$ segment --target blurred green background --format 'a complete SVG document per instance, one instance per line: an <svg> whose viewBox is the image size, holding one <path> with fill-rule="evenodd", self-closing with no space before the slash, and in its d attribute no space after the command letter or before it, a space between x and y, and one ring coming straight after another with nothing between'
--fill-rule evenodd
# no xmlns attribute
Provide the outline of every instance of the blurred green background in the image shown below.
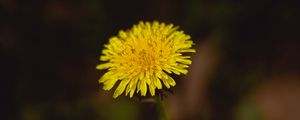
<svg viewBox="0 0 300 120"><path fill-rule="evenodd" d="M189 34L196 43L197 53L193 55L193 64L188 75L175 77L178 83L174 89L174 95L169 95L165 100L167 113L170 120L300 120L300 67L299 14L300 8L296 0L172 0L83 0L0 0L0 22L1 88L1 120L155 120L160 117L156 105L146 105L123 96L116 99L112 99L112 92L104 92L98 82L98 80L104 71L96 71L95 66L100 63L98 59L103 45L107 42L109 37L117 34L119 30L129 28L140 20L149 21L157 20L162 22L173 23Z"/></svg>

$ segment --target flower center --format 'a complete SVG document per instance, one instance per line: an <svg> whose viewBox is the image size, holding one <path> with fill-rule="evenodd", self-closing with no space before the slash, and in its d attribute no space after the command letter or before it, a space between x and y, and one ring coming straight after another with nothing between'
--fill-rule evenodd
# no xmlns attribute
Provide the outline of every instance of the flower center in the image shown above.
<svg viewBox="0 0 300 120"><path fill-rule="evenodd" d="M149 70L154 68L152 67L154 67L157 60L155 56L155 54L151 53L153 52L148 50L142 49L139 53L139 54L136 59L138 64L139 64L139 67L140 65L143 71Z"/></svg>

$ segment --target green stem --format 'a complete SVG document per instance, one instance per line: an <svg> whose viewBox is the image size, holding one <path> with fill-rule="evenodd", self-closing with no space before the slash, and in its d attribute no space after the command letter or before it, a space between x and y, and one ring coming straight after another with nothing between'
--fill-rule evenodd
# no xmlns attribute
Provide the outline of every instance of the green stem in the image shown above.
<svg viewBox="0 0 300 120"><path fill-rule="evenodd" d="M158 107L160 114L160 116L161 120L168 120L167 113L166 112L166 108L164 103L160 97L158 97L160 96L156 97L156 99Z"/></svg>

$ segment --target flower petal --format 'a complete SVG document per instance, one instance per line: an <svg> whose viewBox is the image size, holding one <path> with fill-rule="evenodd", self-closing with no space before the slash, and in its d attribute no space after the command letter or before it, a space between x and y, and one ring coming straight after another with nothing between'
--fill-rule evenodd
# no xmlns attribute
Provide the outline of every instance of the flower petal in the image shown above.
<svg viewBox="0 0 300 120"><path fill-rule="evenodd" d="M122 80L122 81L117 88L114 93L113 98L116 98L123 93L126 87L130 80L131 79L126 79Z"/></svg>

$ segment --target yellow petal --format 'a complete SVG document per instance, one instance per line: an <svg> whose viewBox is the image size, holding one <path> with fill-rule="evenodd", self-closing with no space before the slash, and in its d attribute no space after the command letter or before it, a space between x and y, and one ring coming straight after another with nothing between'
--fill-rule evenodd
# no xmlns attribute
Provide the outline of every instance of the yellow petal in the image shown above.
<svg viewBox="0 0 300 120"><path fill-rule="evenodd" d="M195 53L197 51L194 49L183 49L181 50L176 51L179 52L191 52Z"/></svg>
<svg viewBox="0 0 300 120"><path fill-rule="evenodd" d="M149 89L151 96L154 96L155 94L155 86L154 85L150 85L149 88Z"/></svg>
<svg viewBox="0 0 300 120"><path fill-rule="evenodd" d="M184 64L191 64L193 62L190 60L180 58L176 58L176 61Z"/></svg>
<svg viewBox="0 0 300 120"><path fill-rule="evenodd" d="M137 81L136 84L135 82L130 90L130 98L132 98L134 93L135 93L135 92L137 85Z"/></svg>
<svg viewBox="0 0 300 120"><path fill-rule="evenodd" d="M123 93L126 87L130 80L131 79L124 79L126 80L122 80L122 81L119 85L115 91L113 95L113 98L116 98Z"/></svg>
<svg viewBox="0 0 300 120"><path fill-rule="evenodd" d="M154 80L153 78L155 86L159 89L162 89L162 85L160 80L156 77L154 77Z"/></svg>
<svg viewBox="0 0 300 120"><path fill-rule="evenodd" d="M141 94L142 96L146 96L147 91L147 87L146 82L145 80L140 80L141 82L140 86Z"/></svg>
<svg viewBox="0 0 300 120"><path fill-rule="evenodd" d="M169 75L168 80L168 82L171 86L175 86L176 84L175 80L171 77Z"/></svg>
<svg viewBox="0 0 300 120"><path fill-rule="evenodd" d="M167 88L171 88L170 87L168 80L165 78L160 79L163 81L164 84Z"/></svg>
<svg viewBox="0 0 300 120"><path fill-rule="evenodd" d="M122 30L120 32L119 30L119 35L122 39L126 39L127 38L127 34Z"/></svg>
<svg viewBox="0 0 300 120"><path fill-rule="evenodd" d="M108 80L109 79L118 79L114 77L116 75L113 75L113 72L108 72L104 74L98 81L100 83L102 83ZM112 76L113 76L113 77L112 78Z"/></svg>
<svg viewBox="0 0 300 120"><path fill-rule="evenodd" d="M145 74L145 78L143 79L145 79L147 84L150 85L150 81L151 83L150 78L150 72L146 72Z"/></svg>
<svg viewBox="0 0 300 120"><path fill-rule="evenodd" d="M110 79L104 82L104 84L103 89L106 90L110 90L118 80L119 79Z"/></svg>
<svg viewBox="0 0 300 120"><path fill-rule="evenodd" d="M96 69L100 70L109 68L113 65L110 63L102 63L104 64L100 64L96 66Z"/></svg>
<svg viewBox="0 0 300 120"><path fill-rule="evenodd" d="M138 78L136 77L134 77L129 83L127 86L126 91L126 95L125 93L126 97L130 91L131 93L132 88L133 89L135 90ZM133 92L134 92L134 91L133 90Z"/></svg>

